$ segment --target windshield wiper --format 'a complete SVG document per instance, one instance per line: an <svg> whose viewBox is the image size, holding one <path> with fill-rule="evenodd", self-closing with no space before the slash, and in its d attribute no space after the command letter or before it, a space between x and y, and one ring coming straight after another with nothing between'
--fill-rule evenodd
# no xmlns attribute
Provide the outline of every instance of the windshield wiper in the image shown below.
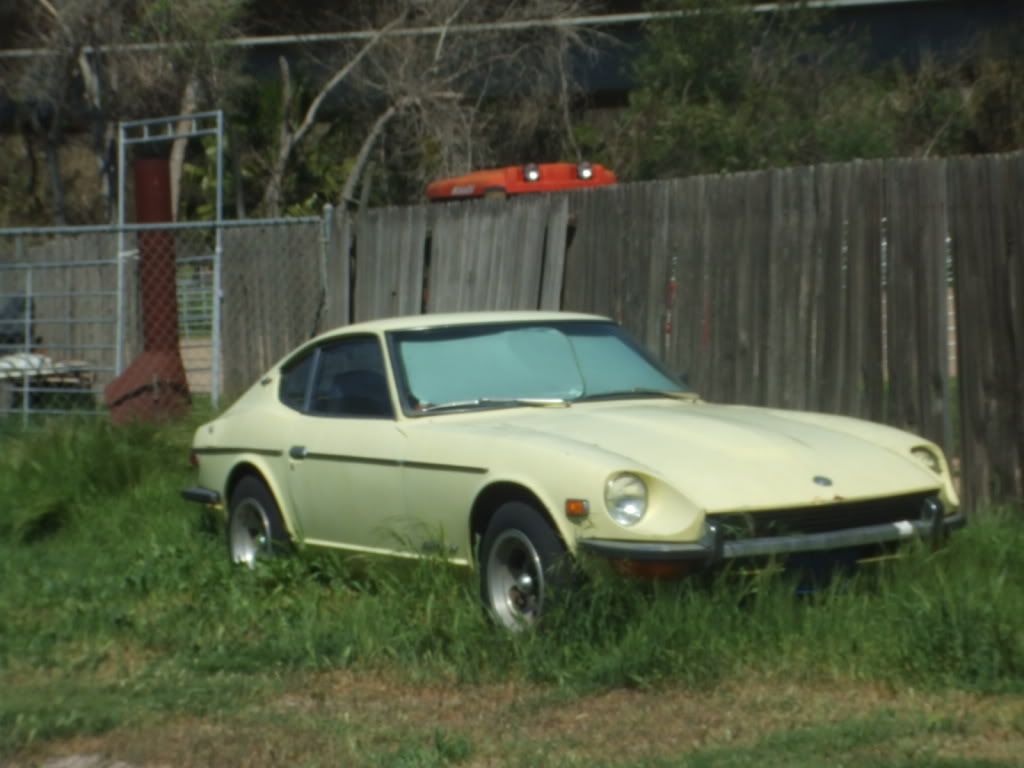
<svg viewBox="0 0 1024 768"><path fill-rule="evenodd" d="M569 407L570 403L565 398L480 398L463 400L437 404L423 403L416 410L422 414L453 410L460 410L481 407L513 407L517 406L540 407Z"/></svg>
<svg viewBox="0 0 1024 768"><path fill-rule="evenodd" d="M662 390L650 388L632 388L634 389L596 393L582 396L573 402L590 401L608 399L616 399L636 397L659 397L689 402L694 402L700 399L696 393L687 391Z"/></svg>

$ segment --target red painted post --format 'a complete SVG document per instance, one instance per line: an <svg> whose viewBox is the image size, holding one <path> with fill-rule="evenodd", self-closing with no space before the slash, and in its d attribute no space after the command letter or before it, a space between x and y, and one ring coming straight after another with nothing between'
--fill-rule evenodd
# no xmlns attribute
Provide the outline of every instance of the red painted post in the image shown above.
<svg viewBox="0 0 1024 768"><path fill-rule="evenodd" d="M135 420L161 420L183 415L190 407L190 395L179 346L174 233L168 230L146 230L138 234L140 299L141 303L143 351L122 374L106 387L105 400L114 421L118 423ZM136 159L134 168L136 219L140 224L172 221L168 158L147 157Z"/></svg>

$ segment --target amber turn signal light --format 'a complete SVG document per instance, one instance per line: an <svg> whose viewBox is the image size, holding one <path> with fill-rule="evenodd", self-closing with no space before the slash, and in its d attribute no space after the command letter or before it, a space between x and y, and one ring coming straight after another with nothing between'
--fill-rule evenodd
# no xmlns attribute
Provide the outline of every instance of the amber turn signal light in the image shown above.
<svg viewBox="0 0 1024 768"><path fill-rule="evenodd" d="M589 505L588 501L580 499L568 499L565 503L565 510L567 517L577 519L585 517L589 514Z"/></svg>

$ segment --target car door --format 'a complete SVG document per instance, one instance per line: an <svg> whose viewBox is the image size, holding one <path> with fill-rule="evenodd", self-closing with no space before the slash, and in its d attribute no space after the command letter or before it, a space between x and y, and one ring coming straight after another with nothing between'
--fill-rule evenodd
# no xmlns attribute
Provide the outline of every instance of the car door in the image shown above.
<svg viewBox="0 0 1024 768"><path fill-rule="evenodd" d="M314 360L304 363L312 369L299 407L295 409L288 435L288 481L293 507L307 543L368 551L402 551L408 538L401 529L404 511L401 465L405 439L397 426L379 338L371 334L331 339L313 350Z"/></svg>

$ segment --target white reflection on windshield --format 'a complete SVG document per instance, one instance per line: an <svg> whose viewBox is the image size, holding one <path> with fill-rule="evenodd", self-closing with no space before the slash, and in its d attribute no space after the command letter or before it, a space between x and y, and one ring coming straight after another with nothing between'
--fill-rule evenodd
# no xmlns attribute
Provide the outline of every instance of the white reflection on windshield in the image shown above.
<svg viewBox="0 0 1024 768"><path fill-rule="evenodd" d="M555 398L568 401L609 394L648 391L678 391L682 388L626 340L616 325L600 322L578 322L553 325L475 326L427 330L397 334L396 350L405 375L408 399L415 408L485 400L489 406L502 401Z"/></svg>

